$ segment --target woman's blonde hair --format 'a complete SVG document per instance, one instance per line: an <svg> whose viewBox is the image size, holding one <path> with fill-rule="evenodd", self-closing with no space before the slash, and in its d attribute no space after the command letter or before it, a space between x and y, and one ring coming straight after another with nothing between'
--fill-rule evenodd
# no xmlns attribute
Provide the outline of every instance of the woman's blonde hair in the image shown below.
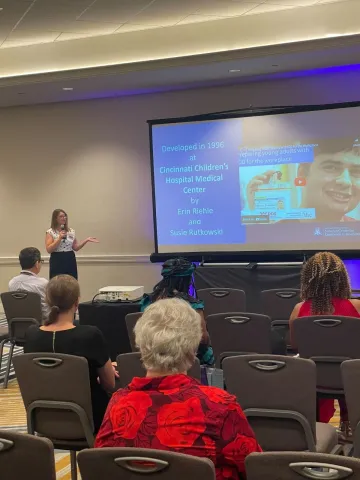
<svg viewBox="0 0 360 480"><path fill-rule="evenodd" d="M78 281L74 278L68 275L58 275L50 280L47 286L46 293L46 301L50 308L50 313L48 319L44 321L45 326L56 323L59 314L70 310L78 302L80 295L80 290Z"/></svg>
<svg viewBox="0 0 360 480"><path fill-rule="evenodd" d="M64 224L65 230L65 231L69 231L68 222L68 216L66 212L62 209L56 209L52 212L51 223L51 229L55 231L57 230L58 226L57 218L60 213L64 213L65 217L66 215L66 220Z"/></svg>
<svg viewBox="0 0 360 480"><path fill-rule="evenodd" d="M147 370L153 371L164 374L179 373L188 371L195 361L196 353L202 336L200 315L184 300L176 299L163 299L153 303L147 308L142 316L137 322L134 330L136 344L140 351L142 360L144 365Z"/></svg>

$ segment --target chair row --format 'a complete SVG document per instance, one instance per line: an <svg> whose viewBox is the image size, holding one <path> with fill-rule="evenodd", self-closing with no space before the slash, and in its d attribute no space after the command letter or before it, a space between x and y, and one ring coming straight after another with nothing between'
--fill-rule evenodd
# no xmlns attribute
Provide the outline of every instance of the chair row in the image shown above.
<svg viewBox="0 0 360 480"><path fill-rule="evenodd" d="M235 395L250 423L262 448L267 451L300 450L307 450L315 452L336 453L340 451L336 430L333 426L316 422L316 367L313 361L296 358L270 355L243 355L224 358L223 363L223 373L227 391ZM129 354L122 354L117 357L117 362L120 375L120 387L124 387L136 376L144 377L145 371L142 366L139 353L134 352ZM197 362L188 374L200 381L200 368ZM352 375L360 375L360 360L356 363L357 369L352 371Z"/></svg>
<svg viewBox="0 0 360 480"><path fill-rule="evenodd" d="M209 459L190 456L173 452L146 449L124 448L106 448L102 449L85 449L78 454L77 461L83 480L97 480L102 477L108 480L142 480L148 477L152 480L181 480L185 478L195 478L199 480L215 480L215 467ZM334 480L338 479L359 480L360 476L360 460L343 456L303 452L270 452L266 453L254 453L245 458L247 480L297 480L301 478L312 479ZM39 480L56 480L56 475L54 461L54 453L52 444L48 439L6 431L0 431L0 470L3 480L16 480L27 477L30 471L32 478Z"/></svg>
<svg viewBox="0 0 360 480"><path fill-rule="evenodd" d="M316 423L316 367L313 361L299 358L268 355L245 355L225 358L223 364L224 377L227 390L236 396L256 434L258 440L263 449L268 451L303 450L325 453L337 453L339 449L336 430L332 425ZM34 353L21 355L14 358L15 369L27 414L28 432L32 434L36 432L53 440L55 447L71 451L73 470L75 466L75 451L94 446L94 432L87 362L84 358L60 354L49 354ZM355 455L360 456L358 437L360 430L357 426L360 421L360 407L358 387L360 375L360 360L351 360L343 363L344 380L351 424L355 433ZM118 360L121 382L128 383L135 376L144 376L139 353L119 355ZM200 368L197 362L189 373L199 380Z"/></svg>
<svg viewBox="0 0 360 480"><path fill-rule="evenodd" d="M316 422L316 403L318 375L316 365L312 360L270 355L244 355L224 358L223 366L224 377L227 390L236 396L255 431L259 442L265 450L299 450L306 449L323 452L338 451L335 429L330 425ZM344 385L342 396L346 396L350 420L354 433L354 455L360 458L360 360L346 360L341 365L341 380ZM120 374L119 387L125 387L135 377L143 377L145 373L138 351L127 354L121 354L116 358ZM200 366L197 360L188 374L200 381Z"/></svg>
<svg viewBox="0 0 360 480"><path fill-rule="evenodd" d="M200 299L204 301L206 315L221 313L227 311L247 311L246 299L246 295L243 290L230 288L207 288L198 290L198 295ZM259 301L261 308L261 312L267 314L275 321L288 319L295 305L300 302L300 290L295 288L275 288L261 291ZM352 289L352 298L359 298L360 290Z"/></svg>
<svg viewBox="0 0 360 480"><path fill-rule="evenodd" d="M296 344L301 357L314 359L321 369L322 375L322 384L342 389L339 383L339 363L345 359L354 358L360 358L360 351L357 340L360 336L360 323L358 318L335 316L310 316L294 320L293 340ZM273 324L269 316L239 311L209 315L206 319L207 326L218 367L221 367L222 358L234 353L262 353L267 354L272 352ZM133 332L136 323L142 313L133 313L127 315L125 319L132 351L136 351L135 340ZM328 370L327 379L323 377ZM326 368L321 366L326 363Z"/></svg>

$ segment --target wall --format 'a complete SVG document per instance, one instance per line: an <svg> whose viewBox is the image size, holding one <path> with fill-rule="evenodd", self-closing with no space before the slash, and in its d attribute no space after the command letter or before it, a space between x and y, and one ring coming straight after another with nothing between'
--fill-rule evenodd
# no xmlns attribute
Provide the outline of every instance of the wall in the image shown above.
<svg viewBox="0 0 360 480"><path fill-rule="evenodd" d="M49 227L51 210L62 207L68 212L71 224L76 230L78 239L96 235L102 242L98 245L89 245L79 253L79 269L83 299L91 298L99 287L111 284L129 284L144 285L148 290L158 279L158 267L148 263L148 255L154 250L148 132L147 119L172 117L254 106L286 105L337 102L359 100L360 71L348 71L323 75L254 83L241 85L100 100L0 109L0 216L2 225L0 247L0 290L6 290L8 279L19 271L16 256L21 248L31 245L38 246L45 254L44 243L45 230ZM43 274L48 275L46 265Z"/></svg>

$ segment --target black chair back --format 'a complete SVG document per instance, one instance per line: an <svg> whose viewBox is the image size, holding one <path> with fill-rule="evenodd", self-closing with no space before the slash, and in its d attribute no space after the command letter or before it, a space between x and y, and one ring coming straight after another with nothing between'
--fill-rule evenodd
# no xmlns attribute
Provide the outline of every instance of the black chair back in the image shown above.
<svg viewBox="0 0 360 480"><path fill-rule="evenodd" d="M54 449L51 441L46 438L41 438L21 433L17 433L10 430L0 430L0 477L4 480L18 480L28 478L39 480L56 480L54 456Z"/></svg>
<svg viewBox="0 0 360 480"><path fill-rule="evenodd" d="M246 311L246 295L244 291L239 289L225 288L207 288L198 290L198 297L204 302L205 310L205 316L214 314L234 311L237 312Z"/></svg>
<svg viewBox="0 0 360 480"><path fill-rule="evenodd" d="M292 326L293 340L298 349L299 354L303 358L310 358L316 363L317 369L317 389L319 393L339 395L343 395L343 387L340 366L344 360L360 358L360 349L358 340L360 337L360 319L355 317L329 316L315 316L303 317L295 319Z"/></svg>
<svg viewBox="0 0 360 480"><path fill-rule="evenodd" d="M168 451L144 449L140 448L102 448L100 449L84 450L78 453L78 462L81 474L82 480L98 480L102 478L108 480L143 480L148 478L152 480L182 480L186 479L207 480L215 480L215 468L213 463L209 459L186 455Z"/></svg>
<svg viewBox="0 0 360 480"><path fill-rule="evenodd" d="M271 322L270 317L261 314L236 312L225 313L210 315L206 318L207 327L213 348L217 366L221 368L221 362L224 357L231 355L242 353L271 353Z"/></svg>
<svg viewBox="0 0 360 480"><path fill-rule="evenodd" d="M139 350L136 348L135 341L134 330L136 323L141 316L142 316L142 312L138 312L134 313L131 313L126 315L125 319L127 331L128 332L129 340L131 346L132 352L136 352Z"/></svg>
<svg viewBox="0 0 360 480"><path fill-rule="evenodd" d="M264 450L268 451L305 450L315 451L316 435L316 369L314 361L284 356L266 355L244 355L246 356L228 357L223 360L224 379L228 392L235 395L255 432L257 440Z"/></svg>

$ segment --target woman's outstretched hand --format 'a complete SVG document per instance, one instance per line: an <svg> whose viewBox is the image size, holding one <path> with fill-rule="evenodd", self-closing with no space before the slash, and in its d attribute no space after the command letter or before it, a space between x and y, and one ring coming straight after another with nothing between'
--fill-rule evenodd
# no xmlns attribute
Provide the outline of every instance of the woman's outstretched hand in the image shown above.
<svg viewBox="0 0 360 480"><path fill-rule="evenodd" d="M86 240L87 243L99 243L99 240L97 238L93 237L88 237Z"/></svg>

